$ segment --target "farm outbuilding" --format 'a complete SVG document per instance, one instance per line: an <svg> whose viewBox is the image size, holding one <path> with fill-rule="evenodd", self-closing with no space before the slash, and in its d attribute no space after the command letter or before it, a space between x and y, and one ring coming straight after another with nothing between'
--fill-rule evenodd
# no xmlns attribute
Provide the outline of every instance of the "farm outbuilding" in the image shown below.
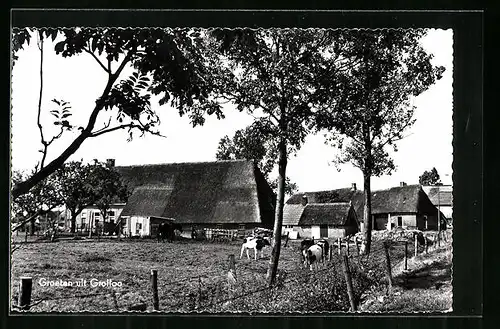
<svg viewBox="0 0 500 329"><path fill-rule="evenodd" d="M407 185L401 182L400 186L384 190L380 190L372 192L372 226L374 230L389 230L396 227L411 228L416 228L420 230L437 230L437 209L432 203L420 185Z"/></svg>
<svg viewBox="0 0 500 329"><path fill-rule="evenodd" d="M357 190L356 185L353 183L351 188L346 188L333 190L298 193L290 197L287 201L284 207L283 224L285 235L288 231L291 238L297 238L317 236L326 237L340 237L357 232L359 229L359 223L357 219L357 214L360 209L362 210L362 191ZM318 225L312 225L311 218L318 218L317 221L325 221ZM341 218L345 218L344 222Z"/></svg>
<svg viewBox="0 0 500 329"><path fill-rule="evenodd" d="M111 204L106 217L103 222L103 217L100 210L96 206L92 205L85 208L81 213L77 215L76 220L76 228L75 228L77 232L87 232L90 230L94 231L98 228L102 233L107 234L115 234L119 231L118 226L118 220L126 204L124 203L115 203ZM67 215L69 217L69 210Z"/></svg>
<svg viewBox="0 0 500 329"><path fill-rule="evenodd" d="M372 228L375 230L389 230L396 227L413 228L417 228L421 230L437 230L437 215L438 211L420 185L408 185L401 182L399 186L384 190L372 191ZM363 191L357 190L354 183L351 188L347 188L324 191L298 193L292 196L286 203L284 209L284 220L283 218L284 231L298 232L298 237L308 235L299 221L306 207L311 205L322 204L329 204L339 202L351 202L359 225L359 230L363 230L364 208L364 195ZM324 212L328 212L326 207Z"/></svg>
<svg viewBox="0 0 500 329"><path fill-rule="evenodd" d="M423 190L428 196L430 200L434 206L439 208L439 209L448 221L452 221L453 213L453 187L450 185L442 185L440 186L422 186Z"/></svg>
<svg viewBox="0 0 500 329"><path fill-rule="evenodd" d="M274 221L274 211L275 197L266 180L253 161L241 160L225 161L163 164L116 167L132 193L121 217L126 220L128 232L133 235L154 235L152 223L164 219L170 219L181 225L184 232L191 231L192 227L202 228L251 229L257 227L271 228Z"/></svg>
<svg viewBox="0 0 500 329"><path fill-rule="evenodd" d="M305 206L299 220L299 225L303 232L303 237L314 237L315 239L324 238L336 238L358 233L359 225L356 214L352 205L350 202L337 202L335 203L323 203L309 204Z"/></svg>

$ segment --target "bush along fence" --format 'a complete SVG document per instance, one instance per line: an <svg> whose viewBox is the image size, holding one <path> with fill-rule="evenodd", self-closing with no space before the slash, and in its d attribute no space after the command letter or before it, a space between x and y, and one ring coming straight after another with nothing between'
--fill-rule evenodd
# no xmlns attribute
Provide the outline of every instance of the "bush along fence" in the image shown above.
<svg viewBox="0 0 500 329"><path fill-rule="evenodd" d="M17 305L12 306L14 310L23 311L32 310L43 301L90 298L101 295L107 295L109 306L105 311L156 311L172 313L197 312L203 313L234 312L256 313L263 312L279 313L288 312L354 312L358 310L359 304L363 297L371 288L385 286L390 294L394 285L394 269L398 266L398 273L403 276L411 270L410 259L430 252L451 242L450 233L443 233L441 238L434 234L424 234L419 233L408 234L372 242L372 249L369 255L360 255L361 240L356 237L342 238L333 243L325 260L312 270L299 263L295 269L278 270L276 285L269 287L264 273L251 273L237 266L234 254L228 255L226 272L216 271L173 280L166 280L161 287L161 269L150 269L148 290L150 295L145 302L127 304L118 300L117 296L131 290L109 291L102 293L53 298L49 296L33 302L31 297L34 287L31 277L20 277Z"/></svg>

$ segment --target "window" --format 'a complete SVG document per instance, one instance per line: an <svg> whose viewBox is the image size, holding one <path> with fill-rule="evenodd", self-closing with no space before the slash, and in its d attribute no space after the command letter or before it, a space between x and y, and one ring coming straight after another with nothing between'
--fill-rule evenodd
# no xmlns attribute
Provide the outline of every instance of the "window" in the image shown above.
<svg viewBox="0 0 500 329"><path fill-rule="evenodd" d="M136 223L136 233L139 234L142 229L142 223Z"/></svg>
<svg viewBox="0 0 500 329"><path fill-rule="evenodd" d="M84 218L85 220L87 216L87 212L86 211L82 211L81 213L81 217L82 221Z"/></svg>
<svg viewBox="0 0 500 329"><path fill-rule="evenodd" d="M94 217L97 221L100 217L100 212L95 212L94 215Z"/></svg>
<svg viewBox="0 0 500 329"><path fill-rule="evenodd" d="M240 230L245 230L245 224L240 224L239 227Z"/></svg>
<svg viewBox="0 0 500 329"><path fill-rule="evenodd" d="M398 227L401 227L402 225L402 218L403 217L399 216L397 218Z"/></svg>

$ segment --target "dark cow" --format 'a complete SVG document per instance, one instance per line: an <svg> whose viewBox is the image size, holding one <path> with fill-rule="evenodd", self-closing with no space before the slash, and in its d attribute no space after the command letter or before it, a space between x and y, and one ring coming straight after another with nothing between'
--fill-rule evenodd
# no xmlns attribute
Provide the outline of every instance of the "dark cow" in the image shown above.
<svg viewBox="0 0 500 329"><path fill-rule="evenodd" d="M325 239L320 239L316 244L322 248L322 254L323 262L328 258L329 250L329 244L327 240Z"/></svg>
<svg viewBox="0 0 500 329"><path fill-rule="evenodd" d="M305 264L306 258L305 259L305 254L306 250L310 247L315 244L314 238L310 239L311 238L307 238L301 241L301 246L300 251L302 262L303 263Z"/></svg>
<svg viewBox="0 0 500 329"><path fill-rule="evenodd" d="M180 224L167 222L161 222L158 227L157 237L158 241L164 241L165 239L169 242L171 242L175 240L175 230L182 232L182 227Z"/></svg>
<svg viewBox="0 0 500 329"><path fill-rule="evenodd" d="M269 246L270 246L270 241L268 237L264 237L256 236L258 237L251 236L253 237L248 237L244 239L244 243L242 245L240 256L240 260L243 256L243 254L246 249L247 258L250 259L250 257L248 252L249 248L254 250L254 257L256 261L258 259L257 252L260 251L261 255L261 259L263 256L263 251L264 247Z"/></svg>

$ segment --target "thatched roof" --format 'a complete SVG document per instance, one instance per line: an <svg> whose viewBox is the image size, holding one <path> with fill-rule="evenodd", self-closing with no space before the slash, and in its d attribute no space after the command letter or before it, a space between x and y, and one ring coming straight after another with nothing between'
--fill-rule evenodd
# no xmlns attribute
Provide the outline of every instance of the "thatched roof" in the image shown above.
<svg viewBox="0 0 500 329"><path fill-rule="evenodd" d="M350 188L343 188L341 189L311 192L303 192L292 195L287 201L284 207L284 212L283 225L298 225L304 206L302 206L302 201L305 195L307 198L307 204L319 204L328 203L351 202L358 217L362 217L363 209L363 191Z"/></svg>
<svg viewBox="0 0 500 329"><path fill-rule="evenodd" d="M158 214L163 207L162 217L173 218L182 223L253 223L272 224L274 212L274 199L272 191L253 161L241 160L228 161L203 162L191 163L180 163L116 167L124 181L133 192L130 198L131 204L127 205L125 215L145 215L148 211Z"/></svg>
<svg viewBox="0 0 500 329"><path fill-rule="evenodd" d="M432 203L436 206L439 204L441 206L453 206L453 191L452 186L448 185L441 186L422 186L423 190L428 196Z"/></svg>
<svg viewBox="0 0 500 329"><path fill-rule="evenodd" d="M299 221L298 225L319 225L324 224L340 226L345 225L349 215L349 211L352 207L351 203L347 202L337 202L335 203L319 203L309 204L305 206Z"/></svg>
<svg viewBox="0 0 500 329"><path fill-rule="evenodd" d="M383 190L372 191L372 214L401 213L412 213L435 214L437 210L422 189L420 185L406 185ZM339 189L326 191L308 192L297 193L288 199L285 205L284 213L288 214L287 225L298 225L300 219L302 214L299 210L304 196L306 196L308 205L351 201L359 221L362 221L364 217L363 211L364 205L364 193L360 190L354 190L350 188ZM303 212L305 206L301 206Z"/></svg>
<svg viewBox="0 0 500 329"><path fill-rule="evenodd" d="M163 214L167 205L168 199L172 191L172 188L159 186L141 186L135 188L126 205L121 214L123 216L133 216L156 217L163 217Z"/></svg>
<svg viewBox="0 0 500 329"><path fill-rule="evenodd" d="M418 205L420 185L409 185L405 186L399 186L384 190L372 191L372 214L393 213L393 212L406 213L416 213L418 210Z"/></svg>
<svg viewBox="0 0 500 329"><path fill-rule="evenodd" d="M284 226L289 225L298 225L298 223L301 217L304 210L305 206L304 206L300 204L290 204L286 203L284 207L283 214L283 223L282 223Z"/></svg>

